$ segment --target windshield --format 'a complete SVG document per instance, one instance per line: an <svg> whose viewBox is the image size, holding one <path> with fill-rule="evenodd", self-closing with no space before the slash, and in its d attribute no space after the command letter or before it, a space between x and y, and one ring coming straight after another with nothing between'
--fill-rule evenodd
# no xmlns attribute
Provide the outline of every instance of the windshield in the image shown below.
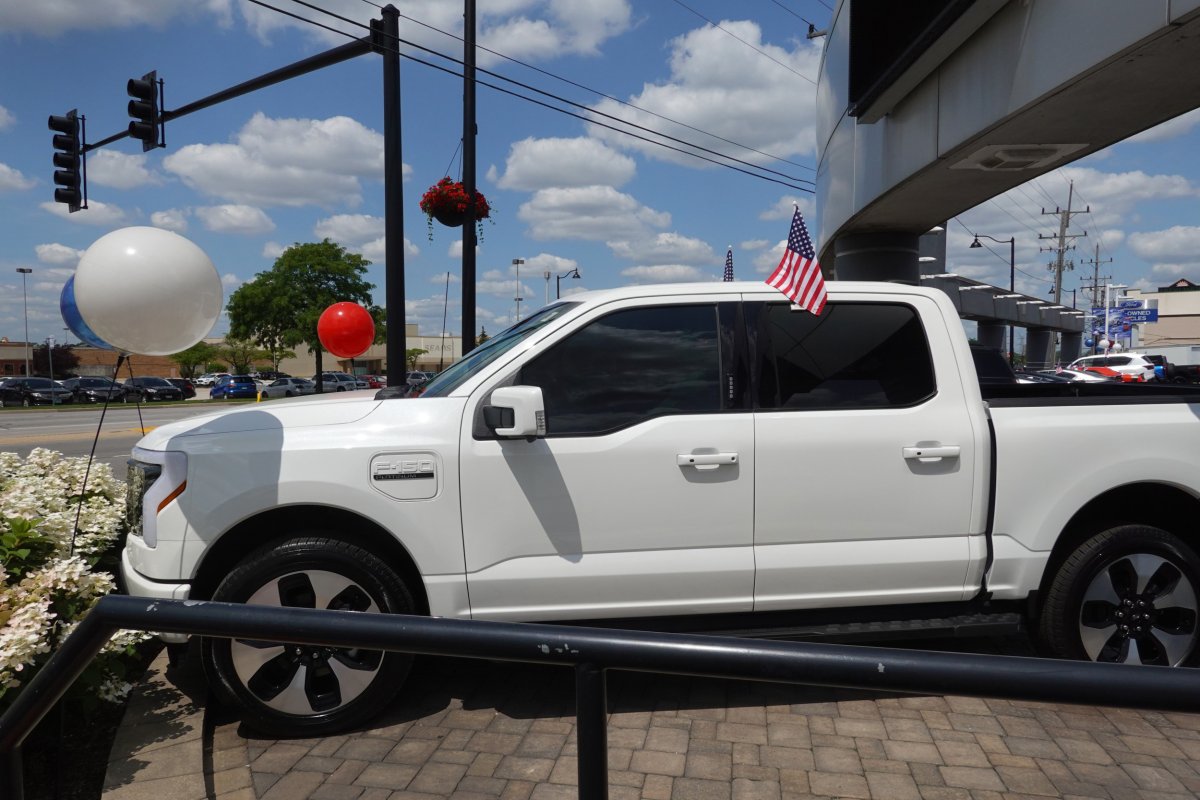
<svg viewBox="0 0 1200 800"><path fill-rule="evenodd" d="M566 302L547 307L491 338L474 350L462 360L452 365L425 384L421 397L433 397L446 396L456 388L483 368L541 328L565 315L580 303Z"/></svg>
<svg viewBox="0 0 1200 800"><path fill-rule="evenodd" d="M37 389L52 388L59 388L57 384L48 379L40 378L32 378L27 380L27 387Z"/></svg>
<svg viewBox="0 0 1200 800"><path fill-rule="evenodd" d="M93 378L86 378L82 379L79 379L79 385L91 388L93 387L106 388L112 385L111 382L105 379Z"/></svg>

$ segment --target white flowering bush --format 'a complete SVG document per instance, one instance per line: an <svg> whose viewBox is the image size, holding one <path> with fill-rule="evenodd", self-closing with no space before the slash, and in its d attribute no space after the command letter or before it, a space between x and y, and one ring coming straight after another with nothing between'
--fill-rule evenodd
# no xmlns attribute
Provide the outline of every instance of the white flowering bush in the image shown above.
<svg viewBox="0 0 1200 800"><path fill-rule="evenodd" d="M93 463L84 488L87 458L66 458L54 451L37 448L24 460L14 453L0 453L0 709L5 707L100 598L116 589L110 572L124 529L125 484L115 479L108 464ZM126 662L138 643L149 637L141 632L118 631L75 684L74 696L117 702L124 698L131 687L124 679ZM78 516L78 533L72 540Z"/></svg>

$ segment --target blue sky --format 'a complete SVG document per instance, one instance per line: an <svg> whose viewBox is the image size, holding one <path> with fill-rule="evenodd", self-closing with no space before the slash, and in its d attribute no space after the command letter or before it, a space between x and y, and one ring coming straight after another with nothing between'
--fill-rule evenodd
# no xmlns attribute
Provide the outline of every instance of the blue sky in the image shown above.
<svg viewBox="0 0 1200 800"><path fill-rule="evenodd" d="M70 215L54 203L48 114L79 108L93 142L127 126L125 80L157 69L169 109L350 40L242 0L0 0L0 325L0 336L23 339L21 267L33 268L27 285L30 339L64 336L57 300L81 253L100 235L125 225L156 225L180 232L200 245L214 261L228 293L269 266L286 245L329 237L374 261L369 273L379 304L384 298L381 59L372 54L178 119L167 126L167 147L145 154L127 139L88 156L90 210ZM813 215L812 195L683 156L482 87L478 89L477 181L495 209L478 255L478 323L493 333L514 322L520 295L522 317L554 296L556 276L578 266L582 280L563 280L564 291L651 282L720 279L727 245L733 247L737 278L763 278L778 260L794 200ZM733 7L715 0L479 0L480 44L689 126L680 126L483 52L480 65L599 110L777 170L802 181L813 178L815 84L822 40L806 40L807 20L825 26L831 12L822 0L748 0ZM1075 181L1076 206L1092 210L1074 219L1076 270L1065 277L1067 291L1090 279L1094 245L1101 242L1102 276L1149 289L1183 276L1200 281L1196 112L1044 176L961 215L948 223L948 269L977 279L1008 285L1008 249L969 250L970 230L1017 242L1018 290L1043 297L1052 282L1039 235L1057 232L1057 218L1040 213L1067 203L1068 181ZM462 80L406 60L402 72L407 318L431 336L441 330L447 272L450 276L447 330L460 332L459 231L435 225L431 242L418 203L422 191L445 174L458 178ZM456 0L407 0L396 4L408 18L460 35L462 4ZM461 43L402 18L401 36L461 58ZM379 11L364 0L321 0L322 7L364 23ZM363 30L285 0L270 3L360 36Z"/></svg>

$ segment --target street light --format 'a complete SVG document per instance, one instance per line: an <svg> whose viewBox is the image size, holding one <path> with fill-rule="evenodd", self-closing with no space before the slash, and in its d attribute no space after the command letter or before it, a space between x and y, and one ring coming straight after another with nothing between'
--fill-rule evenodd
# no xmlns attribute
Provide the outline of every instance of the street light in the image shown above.
<svg viewBox="0 0 1200 800"><path fill-rule="evenodd" d="M25 268L19 267L15 270L22 275L25 334L24 339L25 359L26 363L25 368L25 376L30 377L30 358L27 305L26 280L25 276L32 273L32 268Z"/></svg>
<svg viewBox="0 0 1200 800"><path fill-rule="evenodd" d="M573 279L580 279L581 277L578 266L567 272L557 276L556 283L556 299L561 298L561 281L564 277L573 276Z"/></svg>
<svg viewBox="0 0 1200 800"><path fill-rule="evenodd" d="M53 374L52 351L54 343L54 337L51 336L46 338L47 348L47 353L49 365L49 378L53 383Z"/></svg>
<svg viewBox="0 0 1200 800"><path fill-rule="evenodd" d="M1074 288L1069 290L1072 294L1072 303L1071 308L1074 309L1076 308L1076 291L1078 290ZM1054 288L1055 287L1051 286L1046 294L1054 294ZM1068 291L1064 286L1063 291Z"/></svg>
<svg viewBox="0 0 1200 800"><path fill-rule="evenodd" d="M1007 240L1000 239L984 234L973 234L974 238L973 242L969 245L969 249L979 248L984 246L979 240L981 236L997 243L1008 243L1010 246L1010 285L1009 289L1010 293L1015 291L1015 236ZM1014 347L1014 326L1010 322L1009 329L1009 350L1010 364L1014 363L1015 354Z"/></svg>
<svg viewBox="0 0 1200 800"><path fill-rule="evenodd" d="M524 259L517 258L512 260L512 263L516 270L517 291L517 295L514 299L516 304L516 321L519 322L521 318L520 315L520 304L523 299L520 295L521 287L519 273L519 268L521 264L525 263Z"/></svg>

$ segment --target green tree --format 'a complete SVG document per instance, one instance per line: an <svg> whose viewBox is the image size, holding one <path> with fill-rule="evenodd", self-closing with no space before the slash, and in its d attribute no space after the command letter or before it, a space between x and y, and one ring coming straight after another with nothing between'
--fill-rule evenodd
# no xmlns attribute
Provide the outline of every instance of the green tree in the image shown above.
<svg viewBox="0 0 1200 800"><path fill-rule="evenodd" d="M32 348L31 357L31 368L34 375L50 377L51 373L59 379L64 378L73 373L79 364L79 359L71 345L54 344L52 348L43 343Z"/></svg>
<svg viewBox="0 0 1200 800"><path fill-rule="evenodd" d="M256 341L271 353L304 343L315 356L319 391L323 388L319 379L323 366L323 352L317 332L317 320L327 307L339 301L357 302L366 306L376 320L382 318L382 310L372 305L371 290L375 287L364 279L369 261L324 238L320 243L296 243L281 254L270 270L259 273L230 296L227 306L231 336ZM380 325L376 325L376 342L380 341L384 335Z"/></svg>
<svg viewBox="0 0 1200 800"><path fill-rule="evenodd" d="M227 337L224 344L220 349L219 356L229 363L234 373L247 373L251 371L255 363L265 361L270 358L270 353L249 340Z"/></svg>
<svg viewBox="0 0 1200 800"><path fill-rule="evenodd" d="M415 371L418 358L428 352L426 349L415 348L411 348L405 350L406 361L409 371Z"/></svg>
<svg viewBox="0 0 1200 800"><path fill-rule="evenodd" d="M209 366L212 361L221 357L220 351L213 345L201 341L185 350L181 351L170 356L171 360L179 365L181 376L190 379L196 377L198 371Z"/></svg>

